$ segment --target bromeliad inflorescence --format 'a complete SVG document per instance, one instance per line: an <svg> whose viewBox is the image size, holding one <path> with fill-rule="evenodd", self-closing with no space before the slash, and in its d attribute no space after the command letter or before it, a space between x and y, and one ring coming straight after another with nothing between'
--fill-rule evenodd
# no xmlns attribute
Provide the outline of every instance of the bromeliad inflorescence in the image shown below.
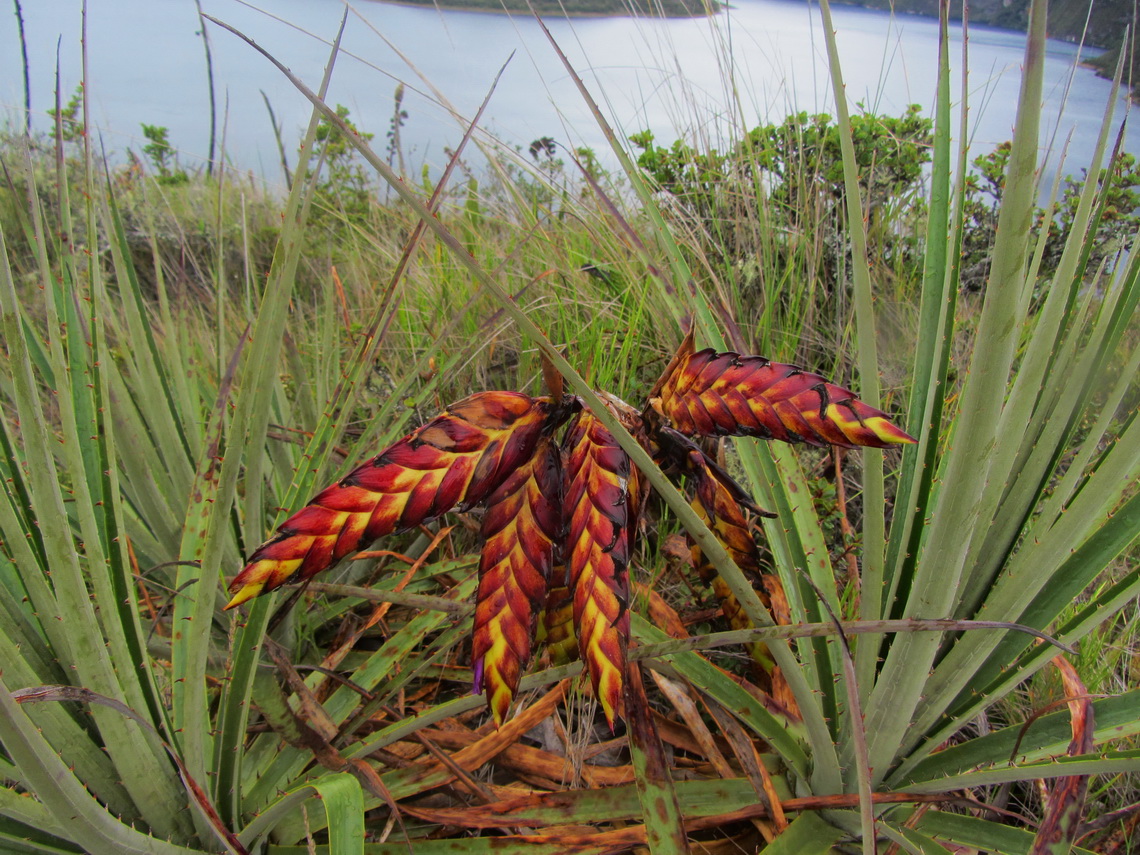
<svg viewBox="0 0 1140 855"><path fill-rule="evenodd" d="M382 536L418 526L451 511L484 505L480 573L473 633L475 691L485 693L496 722L503 722L531 654L537 628L558 657L580 655L610 724L620 715L629 627L629 562L647 482L602 422L577 397L556 393L538 398L511 391L484 391L462 400L329 487L279 527L232 582L230 608L287 583L306 580ZM885 447L915 441L880 412L818 375L759 357L695 350L689 336L657 385L642 413L604 392L603 403L667 472L685 477L694 507L754 584L778 623L788 622L786 601L777 577L763 573L746 513L763 514L701 444L701 438L747 436L820 445ZM727 586L693 544L694 565L718 595L730 624L746 627L747 619ZM769 692L788 707L795 704L763 644L751 647ZM557 433L570 422L560 443Z"/></svg>

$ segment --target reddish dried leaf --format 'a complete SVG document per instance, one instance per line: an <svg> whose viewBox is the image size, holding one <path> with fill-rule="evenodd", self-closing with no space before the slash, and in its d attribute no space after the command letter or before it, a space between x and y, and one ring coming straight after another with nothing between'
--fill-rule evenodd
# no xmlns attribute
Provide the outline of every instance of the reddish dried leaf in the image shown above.
<svg viewBox="0 0 1140 855"><path fill-rule="evenodd" d="M497 391L476 394L450 406L447 410L319 494L311 503L280 526L276 535L256 550L229 588L233 596L227 609L289 582L305 580L383 535L417 526L458 506L464 508L481 502L532 455L542 434L551 432L564 417L565 408L548 398L534 398L515 392Z"/></svg>
<svg viewBox="0 0 1140 855"><path fill-rule="evenodd" d="M826 381L822 376L756 356L744 356L731 352L719 353L708 349L682 356L652 402L655 409L683 434L709 436L741 435L818 445L886 447L915 440L890 422L885 413L863 403L851 391Z"/></svg>
<svg viewBox="0 0 1140 855"><path fill-rule="evenodd" d="M1088 787L1089 775L1056 778L1050 789L1045 806L1045 812L1029 855L1047 855L1070 852L1079 834ZM1091 698L1072 664L1062 656L1056 656L1053 662L1060 672L1070 711L1072 738L1067 752L1070 757L1094 752L1095 718Z"/></svg>
<svg viewBox="0 0 1140 855"><path fill-rule="evenodd" d="M560 527L561 471L559 451L549 437L542 437L533 457L506 479L489 497L482 525L484 544L480 561L480 576L473 632L473 659L475 692L485 692L496 723L501 726L517 689L520 676L530 657L537 611L544 605L553 562L553 546Z"/></svg>
<svg viewBox="0 0 1140 855"><path fill-rule="evenodd" d="M668 636L678 639L689 638L689 632L677 611L655 590L645 583L633 582L632 587L636 600L640 603L644 603L645 615L653 625L665 632Z"/></svg>

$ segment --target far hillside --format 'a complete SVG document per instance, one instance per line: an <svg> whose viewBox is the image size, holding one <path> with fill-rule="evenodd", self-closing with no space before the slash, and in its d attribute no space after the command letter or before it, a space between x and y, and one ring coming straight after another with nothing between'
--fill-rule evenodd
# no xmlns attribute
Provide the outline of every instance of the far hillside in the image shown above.
<svg viewBox="0 0 1140 855"><path fill-rule="evenodd" d="M1088 29L1085 41L1089 46L1106 49L1103 55L1090 59L1089 63L1103 76L1111 78L1119 58L1125 35L1129 28L1134 31L1135 12L1133 0L1096 0L1089 15L1088 2L1052 2L1049 8L1048 33L1050 37L1072 42L1080 41L1087 19ZM970 23L1025 31L1028 18L1029 0L971 0L968 7ZM913 14L938 17L939 0L835 0L841 4L893 11L897 14ZM1133 98L1140 98L1140 83L1125 67L1125 80L1132 80ZM951 0L951 14L954 19L961 19L962 0ZM1137 52L1134 40L1131 53L1131 67L1136 68Z"/></svg>
<svg viewBox="0 0 1140 855"><path fill-rule="evenodd" d="M504 13L531 14L531 7L541 15L585 17L631 16L700 17L720 10L722 3L699 0L572 0L566 3L559 0L533 0L528 4L527 0L446 0L442 3L435 0L392 0L403 5L421 6L444 9Z"/></svg>

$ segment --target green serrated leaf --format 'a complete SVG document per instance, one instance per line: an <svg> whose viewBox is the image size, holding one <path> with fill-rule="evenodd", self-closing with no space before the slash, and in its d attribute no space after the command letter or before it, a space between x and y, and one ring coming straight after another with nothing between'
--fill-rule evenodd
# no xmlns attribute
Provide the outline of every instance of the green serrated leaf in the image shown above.
<svg viewBox="0 0 1140 855"><path fill-rule="evenodd" d="M275 828L280 819L292 816L314 796L318 799L324 813L330 841L328 851L334 855L363 855L365 838L363 794L359 781L349 773L333 773L321 777L315 781L301 786L284 794L262 812L240 832L239 839L246 846L252 848Z"/></svg>
<svg viewBox="0 0 1140 855"><path fill-rule="evenodd" d="M917 831L960 846L972 847L1001 855L1027 855L1033 846L1034 836L1032 832L995 822L961 814L954 814L937 810L932 810L923 814L914 825ZM1095 855L1084 848L1075 847L1072 851L1081 855Z"/></svg>
<svg viewBox="0 0 1140 855"><path fill-rule="evenodd" d="M807 811L798 815L774 841L764 848L765 855L832 855L834 846L844 834L843 830L826 822L818 813Z"/></svg>
<svg viewBox="0 0 1140 855"><path fill-rule="evenodd" d="M68 817L69 834L84 841L84 847L133 855L200 855L198 851L144 834L108 812L58 756L55 750L42 736L36 724L13 699L4 681L0 677L0 741L26 778L27 783L52 816Z"/></svg>

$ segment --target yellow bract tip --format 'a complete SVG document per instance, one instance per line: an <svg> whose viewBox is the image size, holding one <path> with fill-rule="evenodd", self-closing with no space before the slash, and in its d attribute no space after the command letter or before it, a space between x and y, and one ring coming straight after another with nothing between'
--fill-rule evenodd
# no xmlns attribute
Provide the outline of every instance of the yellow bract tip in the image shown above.
<svg viewBox="0 0 1140 855"><path fill-rule="evenodd" d="M223 610L229 610L257 596L263 590L265 582L251 582L242 587L232 598Z"/></svg>
<svg viewBox="0 0 1140 855"><path fill-rule="evenodd" d="M873 431L878 438L884 442L896 444L913 444L918 441L883 417L872 417L865 420L866 426Z"/></svg>
<svg viewBox="0 0 1140 855"><path fill-rule="evenodd" d="M488 702L496 728L501 728L507 716L513 697L509 688L500 682L489 695Z"/></svg>

